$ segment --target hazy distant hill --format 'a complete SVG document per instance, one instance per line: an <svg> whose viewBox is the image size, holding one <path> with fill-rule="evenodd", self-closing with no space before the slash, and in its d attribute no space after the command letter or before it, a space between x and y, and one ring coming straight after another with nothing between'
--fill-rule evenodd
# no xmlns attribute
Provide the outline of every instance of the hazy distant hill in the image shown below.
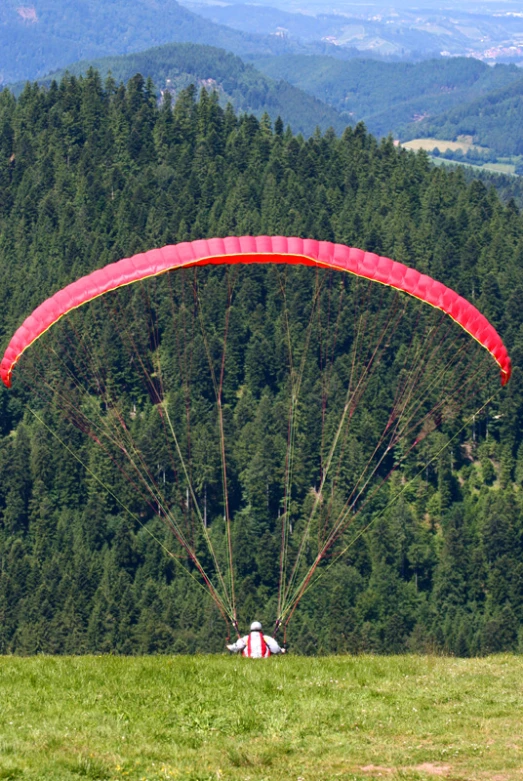
<svg viewBox="0 0 523 781"><path fill-rule="evenodd" d="M307 41L326 39L336 44L337 51L352 46L371 57L393 57L397 59L416 59L440 56L444 51L454 56L476 56L487 59L506 58L510 61L522 61L520 45L523 33L523 19L500 8L498 13L468 5L455 3L453 7L419 4L414 8L412 3L400 2L388 7L368 4L337 4L338 13L333 13L334 4L324 4L325 13L319 13L320 3L314 3L315 16L305 12L298 12L298 4L280 5L286 9L268 7L259 2L255 5L224 2L209 4L191 0L181 0L192 10L213 21L245 32L265 34L283 34L291 38Z"/></svg>
<svg viewBox="0 0 523 781"><path fill-rule="evenodd" d="M424 116L438 114L504 87L509 93L513 83L522 78L522 71L514 65L499 65L491 67L473 58L434 59L418 63L393 63L356 59L345 61L323 56L284 55L280 57L258 58L254 60L257 67L271 77L284 79L348 115L352 123L363 119L371 132L379 136L390 134L400 135L408 124L415 121L416 125L409 127L410 136L429 124L421 122Z"/></svg>
<svg viewBox="0 0 523 781"><path fill-rule="evenodd" d="M226 25L232 28L252 33L267 34L283 33L306 40L316 40L333 33L334 29L339 29L341 17L335 17L338 26L333 25L333 20L324 15L315 16L308 14L285 11L268 5L251 5L242 3L226 5L211 5L183 0L183 4L199 15L219 24Z"/></svg>
<svg viewBox="0 0 523 781"><path fill-rule="evenodd" d="M275 81L256 70L252 65L244 63L240 58L215 47L193 44L171 44L151 49L141 53L79 62L69 66L67 70L74 75L85 73L91 65L105 77L110 73L117 82L125 82L139 71L144 77L151 77L159 91L167 88L174 94L191 83L218 91L222 105L230 101L237 111L253 113L259 117L266 111L274 121L278 116L295 131L310 136L319 125L323 130L331 126L340 134L348 123L336 110L284 81ZM49 83L53 78L59 80L65 71L61 70L43 79L41 83ZM15 91L21 91L21 83Z"/></svg>
<svg viewBox="0 0 523 781"><path fill-rule="evenodd" d="M491 148L499 155L523 155L523 75L520 70L518 80L506 87L490 92L486 95L465 104L461 104L449 111L433 117L429 117L418 124L412 125L406 129L405 137L411 138L431 136L452 141L462 134L471 136L474 143Z"/></svg>
<svg viewBox="0 0 523 781"><path fill-rule="evenodd" d="M444 49L455 50L454 31L439 28L439 34L435 34L421 25L412 25L405 19L370 19L363 8L359 15L352 10L353 16L343 14L321 13L316 16L303 13L292 13L268 6L239 3L228 5L211 5L189 2L185 4L199 14L213 21L245 32L263 34L284 34L292 38L307 41L326 39L336 43L338 51L348 46L367 51L367 56L391 56L399 58L421 52L426 56L434 56Z"/></svg>
<svg viewBox="0 0 523 781"><path fill-rule="evenodd" d="M174 0L135 0L131 3L124 0L46 0L45 4L21 3L17 0L4 0L0 5L0 83L9 83L24 79L33 80L77 60L131 52L170 42L192 42L219 46L236 53L254 52L269 54L304 50L302 45L275 36L249 34L216 24L193 13Z"/></svg>

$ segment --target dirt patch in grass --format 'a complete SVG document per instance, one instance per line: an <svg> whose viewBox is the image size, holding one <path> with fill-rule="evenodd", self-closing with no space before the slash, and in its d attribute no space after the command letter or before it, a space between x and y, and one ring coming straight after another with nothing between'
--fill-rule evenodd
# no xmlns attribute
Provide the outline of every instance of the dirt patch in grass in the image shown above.
<svg viewBox="0 0 523 781"><path fill-rule="evenodd" d="M418 772L422 772L434 776L445 776L450 772L452 768L448 765L439 765L428 762L416 766L412 769Z"/></svg>
<svg viewBox="0 0 523 781"><path fill-rule="evenodd" d="M424 773L430 776L446 777L451 772L452 768L448 765L441 765L428 762L411 767L393 768L371 764L361 767L359 771L379 776L395 774L400 770L404 772L415 771L418 773Z"/></svg>

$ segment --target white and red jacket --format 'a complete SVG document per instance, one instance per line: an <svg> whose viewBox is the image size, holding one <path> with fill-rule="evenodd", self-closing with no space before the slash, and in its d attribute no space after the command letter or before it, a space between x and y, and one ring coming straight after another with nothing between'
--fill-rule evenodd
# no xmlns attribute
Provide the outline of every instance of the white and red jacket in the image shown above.
<svg viewBox="0 0 523 781"><path fill-rule="evenodd" d="M226 646L232 652L241 652L243 656L251 658L266 658L272 655L282 653L282 649L275 639L259 631L253 630L247 635L238 639L234 644Z"/></svg>

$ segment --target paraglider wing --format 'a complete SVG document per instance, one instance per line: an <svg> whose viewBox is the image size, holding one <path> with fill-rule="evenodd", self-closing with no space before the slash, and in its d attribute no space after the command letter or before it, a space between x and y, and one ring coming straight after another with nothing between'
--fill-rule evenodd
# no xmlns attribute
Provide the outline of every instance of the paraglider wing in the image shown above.
<svg viewBox="0 0 523 781"><path fill-rule="evenodd" d="M446 313L489 352L500 367L502 386L507 383L511 374L511 362L500 336L486 318L470 303L444 284L398 262L363 250L329 242L294 237L268 236L245 236L207 239L171 245L141 253L106 266L72 283L42 303L25 321L16 332L9 343L0 366L0 376L5 386L10 387L13 368L25 350L56 322L72 310L108 292L123 286L176 269L213 264L275 263L312 266L342 271L375 281L409 294Z"/></svg>
<svg viewBox="0 0 523 781"><path fill-rule="evenodd" d="M193 241L157 248L110 264L66 286L41 304L14 334L0 365L1 380L10 388L13 369L24 352L51 328L50 334L18 369L18 383L28 391L37 423L49 429L38 410L50 408L50 422L62 417L105 453L109 479L94 477L140 527L158 519L174 536L182 552L167 551L211 596L226 623L238 629L233 548L240 525L231 522L248 511L276 519L270 532L280 536L277 625L286 628L304 593L313 585L316 568L331 566L361 532L350 538L349 527L359 515L366 527L403 494L405 483L420 474L418 458L410 456L419 447L425 467L490 404L492 370L499 366L502 386L510 379L511 361L497 331L474 306L442 283L389 258L340 244L277 236L245 236ZM271 453L271 466L263 473L262 490L249 470L228 469L227 458L231 451L256 464L256 453ZM248 324L253 280L258 279L265 324L241 337L238 319ZM259 413L268 431L250 448L229 446L249 439ZM140 511L136 513L111 489L125 480ZM445 441L436 455L424 444L427 435L443 426ZM269 386L278 421L271 422L261 389ZM267 272L229 267L237 264L280 264ZM397 469L403 470L398 490L382 490ZM81 457L58 435L57 440L91 473ZM224 265L223 271L193 272L197 266ZM266 353L276 358L260 368L258 359ZM315 269L311 274L287 267L306 266ZM294 479L294 463L300 463L300 480ZM249 405L248 425L240 405ZM75 317L75 310L92 301Z"/></svg>

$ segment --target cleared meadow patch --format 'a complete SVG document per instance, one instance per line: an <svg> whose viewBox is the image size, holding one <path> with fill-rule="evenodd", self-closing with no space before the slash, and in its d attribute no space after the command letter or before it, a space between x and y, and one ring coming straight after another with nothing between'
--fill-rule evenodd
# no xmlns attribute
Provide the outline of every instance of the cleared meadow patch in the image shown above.
<svg viewBox="0 0 523 781"><path fill-rule="evenodd" d="M514 164L506 163L486 163L482 165L476 165L470 162L467 162L455 160L449 160L439 157L430 157L431 161L436 165L451 166L466 166L473 169L487 171L500 174L515 175L516 166Z"/></svg>
<svg viewBox="0 0 523 781"><path fill-rule="evenodd" d="M473 144L470 140L463 139L455 141L450 141L433 138L420 138L401 143L404 148L416 151L422 149L428 152L432 152L437 148L442 154L447 150L455 151L460 150L464 153L470 150L479 151L489 151L486 147Z"/></svg>
<svg viewBox="0 0 523 781"><path fill-rule="evenodd" d="M387 778L408 780L435 778L510 781L522 778L523 754L523 657L503 656L471 660L416 656L378 657L275 658L266 662L224 657L0 657L0 779L109 779L113 781L179 779L184 781L288 779L318 780Z"/></svg>

